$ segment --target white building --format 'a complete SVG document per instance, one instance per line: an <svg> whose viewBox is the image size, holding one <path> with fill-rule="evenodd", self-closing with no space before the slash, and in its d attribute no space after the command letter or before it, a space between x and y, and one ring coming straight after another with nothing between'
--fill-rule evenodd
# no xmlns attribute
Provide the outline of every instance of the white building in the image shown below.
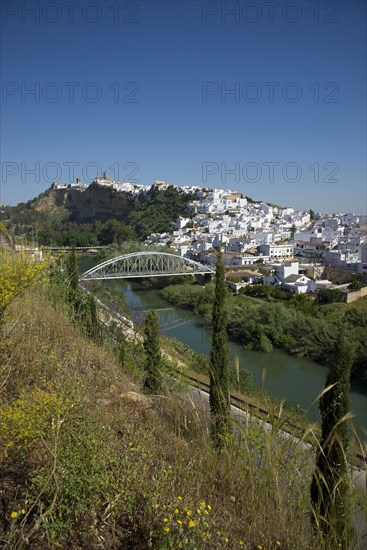
<svg viewBox="0 0 367 550"><path fill-rule="evenodd" d="M308 285L310 280L307 276L303 275L291 274L286 277L282 282L281 286L283 289L293 293L306 293L308 290Z"/></svg>
<svg viewBox="0 0 367 550"><path fill-rule="evenodd" d="M294 254L293 245L288 243L289 244L264 244L260 246L260 252L266 256L269 256L270 260L275 259L288 258L292 258Z"/></svg>

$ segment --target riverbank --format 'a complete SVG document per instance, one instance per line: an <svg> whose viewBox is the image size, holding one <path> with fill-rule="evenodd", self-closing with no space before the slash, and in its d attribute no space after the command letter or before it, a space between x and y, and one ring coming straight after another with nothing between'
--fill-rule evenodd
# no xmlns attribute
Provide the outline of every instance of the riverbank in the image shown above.
<svg viewBox="0 0 367 550"><path fill-rule="evenodd" d="M367 345L365 337L365 331L367 327L367 298L363 298L352 304L338 304L318 305L303 295L295 296L290 300L285 302L272 299L255 301L246 296L235 295L228 291L227 302L227 332L243 344L246 349L267 353L275 349L280 349L294 356L308 358L323 365L328 365L329 353L337 339L340 322L344 326L350 338L355 344L355 357L352 369L352 381L367 391ZM162 297L173 305L192 311L202 317L209 325L214 295L213 282L203 286L193 283L168 286L161 291Z"/></svg>
<svg viewBox="0 0 367 550"><path fill-rule="evenodd" d="M294 437L303 439L313 446L319 435L319 426L314 421L310 422L309 414L298 405L293 405L285 400L274 397L262 387L254 383L252 373L243 369L239 368L239 361L233 361L231 373L231 395L233 404L250 411L252 416L269 423L278 429L281 427ZM206 354L196 352L186 344L179 339L161 335L161 347L166 361L167 373L180 378L184 385L188 383L208 392L209 383L208 368L208 358ZM116 304L125 304L123 310L126 314L127 302L131 302L131 297L126 293L127 298L121 300L119 291L107 289L105 285L99 285L95 290L96 294L104 299L113 315L116 315ZM355 464L364 464L364 451L353 437L351 441L353 451L356 455ZM139 323L136 324L134 332L124 323L119 324L126 333L136 341L142 338L139 332ZM170 308L161 308L157 310L159 315L172 313ZM143 319L143 313L139 310L138 319ZM142 295L151 294L146 290L141 290ZM117 320L121 317L117 312ZM132 365L132 373L136 369ZM130 313L136 316L136 311ZM238 359L235 355L232 359ZM357 455L361 456L361 462Z"/></svg>

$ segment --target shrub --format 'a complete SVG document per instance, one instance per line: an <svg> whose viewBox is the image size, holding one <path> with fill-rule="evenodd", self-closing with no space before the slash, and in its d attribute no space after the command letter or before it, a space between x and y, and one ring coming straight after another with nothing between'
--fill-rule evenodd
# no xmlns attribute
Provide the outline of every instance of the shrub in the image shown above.
<svg viewBox="0 0 367 550"><path fill-rule="evenodd" d="M340 290L336 289L321 289L318 294L317 296L317 300L318 304L328 304L341 301L342 293Z"/></svg>
<svg viewBox="0 0 367 550"><path fill-rule="evenodd" d="M13 300L26 289L34 284L44 278L46 272L49 266L48 262L38 262L31 258L28 258L21 254L16 254L12 255L2 253L0 269L0 316Z"/></svg>
<svg viewBox="0 0 367 550"><path fill-rule="evenodd" d="M49 439L58 422L62 421L63 417L69 405L66 399L54 393L46 392L39 389L35 389L30 392L23 390L20 396L12 401L4 405L0 410L0 440L9 453L12 449L16 452L21 451L23 454L38 446L43 446L43 442Z"/></svg>
<svg viewBox="0 0 367 550"><path fill-rule="evenodd" d="M355 279L348 285L348 289L352 291L356 291L360 290L364 286L361 280L357 279Z"/></svg>

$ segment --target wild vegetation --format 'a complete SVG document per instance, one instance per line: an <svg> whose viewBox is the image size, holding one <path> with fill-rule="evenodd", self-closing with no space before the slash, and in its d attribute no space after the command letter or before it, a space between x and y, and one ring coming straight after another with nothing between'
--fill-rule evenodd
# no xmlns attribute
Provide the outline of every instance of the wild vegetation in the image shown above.
<svg viewBox="0 0 367 550"><path fill-rule="evenodd" d="M27 288L39 281L45 273L48 267L48 262L36 262L22 254L15 254L2 250L1 253L0 263L1 267L0 272L0 321L2 316L7 308L17 295L21 294Z"/></svg>
<svg viewBox="0 0 367 550"><path fill-rule="evenodd" d="M299 442L283 438L281 421L274 422L270 431L256 421L233 421L236 437L218 455L211 444L209 416L180 379L177 383L162 370L163 380L161 395L152 397L142 394L145 354L141 338L125 339L122 362L118 325L110 325L103 311L99 312L100 333L91 336L84 316L74 307L69 291L72 270L61 272L54 263L48 279L25 287L7 306L1 325L0 368L0 465L2 476L0 539L2 547L11 549L30 548L110 548L209 549L236 548L273 550L277 548L320 550L335 550L334 539L331 545L312 529L312 510L309 491L311 475L309 450ZM362 541L358 530L353 539L354 549Z"/></svg>

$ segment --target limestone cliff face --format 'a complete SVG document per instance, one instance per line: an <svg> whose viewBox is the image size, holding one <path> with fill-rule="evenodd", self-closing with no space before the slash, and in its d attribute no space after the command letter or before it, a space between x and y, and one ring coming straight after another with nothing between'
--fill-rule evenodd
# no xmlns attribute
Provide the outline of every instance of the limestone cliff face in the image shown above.
<svg viewBox="0 0 367 550"><path fill-rule="evenodd" d="M72 189L51 189L46 193L38 198L32 206L35 210L42 211L47 211L53 213L68 213L71 221L82 222L88 222L96 220L105 221L112 218L123 221L126 216L134 207L134 198L128 194L123 192L118 192L113 189L92 183L86 190L82 192Z"/></svg>
<svg viewBox="0 0 367 550"><path fill-rule="evenodd" d="M41 212L47 212L55 214L58 213L62 214L64 210L66 201L66 194L65 190L61 190L49 189L44 193L39 196L31 202L31 209Z"/></svg>
<svg viewBox="0 0 367 550"><path fill-rule="evenodd" d="M133 197L126 193L117 191L113 189L95 184L91 184L85 191L81 193L77 191L69 191L68 199L66 205L72 212L71 217L74 221L85 222L96 220L105 221L112 218L119 220L123 220L126 216L133 208L134 201Z"/></svg>

